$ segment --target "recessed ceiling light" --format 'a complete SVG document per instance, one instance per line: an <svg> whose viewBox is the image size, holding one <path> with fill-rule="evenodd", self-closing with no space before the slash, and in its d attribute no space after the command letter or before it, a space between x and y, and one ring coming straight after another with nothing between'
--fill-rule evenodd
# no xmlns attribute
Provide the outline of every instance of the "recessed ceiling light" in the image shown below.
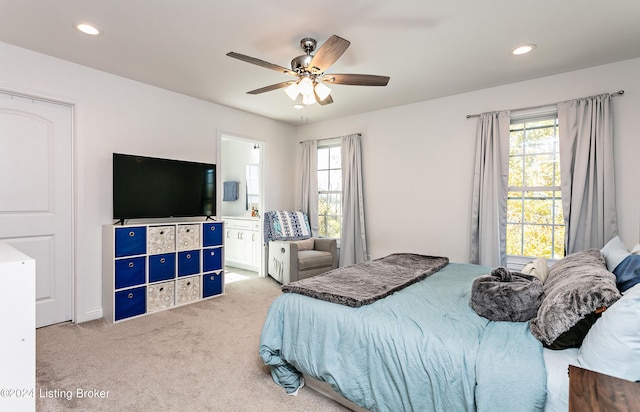
<svg viewBox="0 0 640 412"><path fill-rule="evenodd" d="M101 34L101 31L95 26L91 24L87 23L75 23L74 26L76 29L84 33L89 35L96 36Z"/></svg>
<svg viewBox="0 0 640 412"><path fill-rule="evenodd" d="M532 50L536 48L536 44L526 44L528 45L523 45L518 47L511 52L515 55L519 55L528 53L532 51Z"/></svg>
<svg viewBox="0 0 640 412"><path fill-rule="evenodd" d="M293 106L296 109L300 109L304 108L304 105L300 104L297 104Z"/></svg>

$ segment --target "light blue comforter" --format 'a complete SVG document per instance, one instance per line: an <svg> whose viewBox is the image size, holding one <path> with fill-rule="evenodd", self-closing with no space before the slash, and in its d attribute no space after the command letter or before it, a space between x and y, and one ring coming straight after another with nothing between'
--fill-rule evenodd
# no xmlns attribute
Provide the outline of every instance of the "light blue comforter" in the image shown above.
<svg viewBox="0 0 640 412"><path fill-rule="evenodd" d="M485 267L452 263L426 279L369 305L354 308L319 300L293 293L284 293L272 303L262 330L260 356L270 368L274 381L291 394L300 386L300 372L329 383L340 395L365 408L374 411L535 411L543 409L546 393L545 387L546 377L541 344L530 333L528 323L492 322L477 315L469 305L472 279L491 270Z"/></svg>

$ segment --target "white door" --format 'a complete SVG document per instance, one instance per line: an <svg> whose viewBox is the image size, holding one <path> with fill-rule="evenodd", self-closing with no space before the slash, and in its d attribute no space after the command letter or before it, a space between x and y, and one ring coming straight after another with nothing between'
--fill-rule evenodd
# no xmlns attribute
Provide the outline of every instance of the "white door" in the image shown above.
<svg viewBox="0 0 640 412"><path fill-rule="evenodd" d="M14 96L0 92L0 241L7 243L36 260L36 327L72 320L73 314L72 204L72 111L71 106Z"/></svg>

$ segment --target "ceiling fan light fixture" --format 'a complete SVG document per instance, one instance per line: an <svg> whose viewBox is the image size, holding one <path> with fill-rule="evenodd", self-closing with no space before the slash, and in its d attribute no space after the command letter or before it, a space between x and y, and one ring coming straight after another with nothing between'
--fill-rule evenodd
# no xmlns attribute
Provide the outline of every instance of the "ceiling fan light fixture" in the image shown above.
<svg viewBox="0 0 640 412"><path fill-rule="evenodd" d="M315 97L313 94L309 95L307 95L303 94L302 101L302 102L304 105L308 105L315 104L316 100L315 101Z"/></svg>
<svg viewBox="0 0 640 412"><path fill-rule="evenodd" d="M304 105L302 104L296 104L292 107L295 109L303 109L304 107Z"/></svg>
<svg viewBox="0 0 640 412"><path fill-rule="evenodd" d="M317 103L322 106L333 103L332 90L323 83L345 85L370 86L386 86L390 79L389 76L383 76L363 74L339 74L325 75L326 71L338 60L350 45L349 41L334 34L312 55L317 45L316 40L309 38L302 39L300 44L305 54L292 59L290 69L249 56L234 52L227 52L227 56L295 77L296 80L284 81L246 92L253 95L280 89L284 89L288 96L295 102L302 100L303 105L309 105Z"/></svg>
<svg viewBox="0 0 640 412"><path fill-rule="evenodd" d="M331 93L331 89L327 86L325 84L318 82L315 87L315 92L321 101L326 99L330 94Z"/></svg>
<svg viewBox="0 0 640 412"><path fill-rule="evenodd" d="M296 100L299 93L298 83L292 83L291 85L287 86L284 90L287 95L294 101Z"/></svg>
<svg viewBox="0 0 640 412"><path fill-rule="evenodd" d="M298 85L298 89L299 93L303 95L305 97L309 96L314 99L313 92L314 89L312 80L308 77L304 77L299 81Z"/></svg>

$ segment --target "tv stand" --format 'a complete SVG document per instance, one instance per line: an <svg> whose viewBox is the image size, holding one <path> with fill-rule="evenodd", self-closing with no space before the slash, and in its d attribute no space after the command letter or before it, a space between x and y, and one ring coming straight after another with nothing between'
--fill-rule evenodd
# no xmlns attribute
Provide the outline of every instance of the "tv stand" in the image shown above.
<svg viewBox="0 0 640 412"><path fill-rule="evenodd" d="M120 226L103 225L103 311L105 319L112 323L222 295L224 291L224 265L223 222L199 222L158 223L125 225L123 221Z"/></svg>

